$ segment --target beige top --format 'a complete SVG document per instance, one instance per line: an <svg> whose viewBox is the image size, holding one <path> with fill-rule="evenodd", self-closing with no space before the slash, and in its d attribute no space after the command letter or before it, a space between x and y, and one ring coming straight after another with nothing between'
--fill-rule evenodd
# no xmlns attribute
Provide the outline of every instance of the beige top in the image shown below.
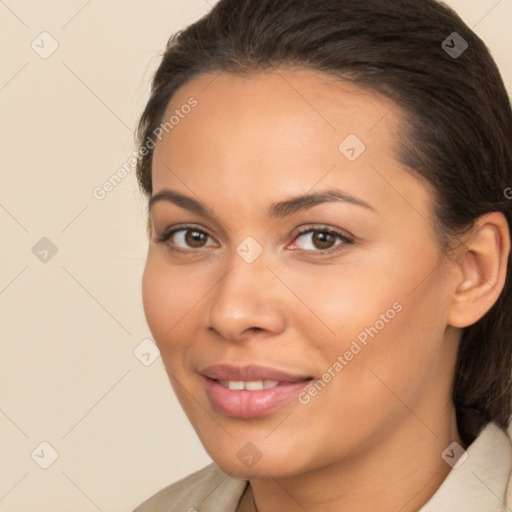
<svg viewBox="0 0 512 512"><path fill-rule="evenodd" d="M467 459L458 467L453 468L436 492L419 512L504 512L507 506L512 508L512 443L507 433L493 423L489 423L467 449ZM232 478L221 470L214 462L207 466L164 488L136 508L133 512L235 512L239 502L249 481Z"/></svg>

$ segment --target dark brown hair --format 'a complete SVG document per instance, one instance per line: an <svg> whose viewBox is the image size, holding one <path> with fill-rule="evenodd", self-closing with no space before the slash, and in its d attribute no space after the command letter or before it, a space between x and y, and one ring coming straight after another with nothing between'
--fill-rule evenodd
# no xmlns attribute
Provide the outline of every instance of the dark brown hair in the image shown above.
<svg viewBox="0 0 512 512"><path fill-rule="evenodd" d="M271 69L275 66L298 66L330 74L391 99L405 113L396 158L434 188L433 226L444 247L471 228L477 217L491 211L502 211L511 227L511 203L503 193L512 183L512 111L502 78L486 46L452 9L434 0L220 0L207 15L170 38L153 80L150 98L141 117L136 135L139 150L145 147L162 121L164 112L177 89L199 74L224 72L247 74ZM456 408L459 433L464 443L470 444L489 420L508 428L512 405L511 374L512 296L511 279L508 271L504 289L495 304L479 321L463 330L453 386L453 400ZM152 192L151 166L153 150L138 154L137 175L141 189L149 197ZM446 47L464 48L452 38L455 31L469 45L461 55L449 54Z"/></svg>

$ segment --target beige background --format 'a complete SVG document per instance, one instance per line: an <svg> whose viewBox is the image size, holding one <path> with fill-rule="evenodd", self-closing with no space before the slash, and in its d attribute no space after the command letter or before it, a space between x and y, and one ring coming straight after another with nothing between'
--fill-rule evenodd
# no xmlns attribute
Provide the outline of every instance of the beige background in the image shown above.
<svg viewBox="0 0 512 512"><path fill-rule="evenodd" d="M0 264L0 512L128 511L162 487L210 462L174 397L159 357L147 366L154 356L141 342L151 336L143 314L140 285L146 249L144 202L138 191L133 171L101 201L91 194L132 156L134 126L147 98L149 83L169 35L210 10L207 0L82 0L42 1L0 0L0 103L1 115ZM512 92L512 0L450 0L451 4L488 44L503 73L508 90ZM52 449L41 442L49 443L59 456L46 470L40 467L52 461ZM55 255L47 251L45 236L58 248ZM52 49L52 44L59 47L47 58L40 57Z"/></svg>

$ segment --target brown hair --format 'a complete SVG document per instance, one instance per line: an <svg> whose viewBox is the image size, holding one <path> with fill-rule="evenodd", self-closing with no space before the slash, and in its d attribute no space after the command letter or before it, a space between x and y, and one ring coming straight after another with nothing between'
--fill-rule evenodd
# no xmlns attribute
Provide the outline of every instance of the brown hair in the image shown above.
<svg viewBox="0 0 512 512"><path fill-rule="evenodd" d="M397 159L434 187L434 227L444 247L469 229L477 217L491 211L502 211L511 227L511 204L503 192L512 183L512 111L502 78L486 46L452 9L434 0L244 0L220 0L207 15L170 38L152 83L151 95L140 120L137 132L137 143L140 151L153 136L174 93L196 75L208 72L248 74L281 65L295 65L330 74L393 100L406 113ZM502 292L496 303L479 321L463 330L453 386L453 400L456 408L459 433L464 443L470 444L487 421L494 421L504 428L508 427L512 406L511 374L512 290L509 272ZM151 168L153 149L139 155L137 175L141 189L149 197L152 192ZM448 48L455 46L454 31L467 42L468 48L460 55L450 55L443 41L447 40Z"/></svg>

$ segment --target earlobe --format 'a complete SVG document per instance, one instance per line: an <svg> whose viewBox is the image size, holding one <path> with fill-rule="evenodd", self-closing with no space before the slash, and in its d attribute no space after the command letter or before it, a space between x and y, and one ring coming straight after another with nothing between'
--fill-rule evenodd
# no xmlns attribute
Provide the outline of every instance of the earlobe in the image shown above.
<svg viewBox="0 0 512 512"><path fill-rule="evenodd" d="M487 313L497 300L505 284L508 258L510 250L510 235L506 217L500 212L491 212L478 218L470 235L461 247L461 256L457 264L457 270L454 290L448 316L448 324L454 327L466 327L475 323Z"/></svg>

